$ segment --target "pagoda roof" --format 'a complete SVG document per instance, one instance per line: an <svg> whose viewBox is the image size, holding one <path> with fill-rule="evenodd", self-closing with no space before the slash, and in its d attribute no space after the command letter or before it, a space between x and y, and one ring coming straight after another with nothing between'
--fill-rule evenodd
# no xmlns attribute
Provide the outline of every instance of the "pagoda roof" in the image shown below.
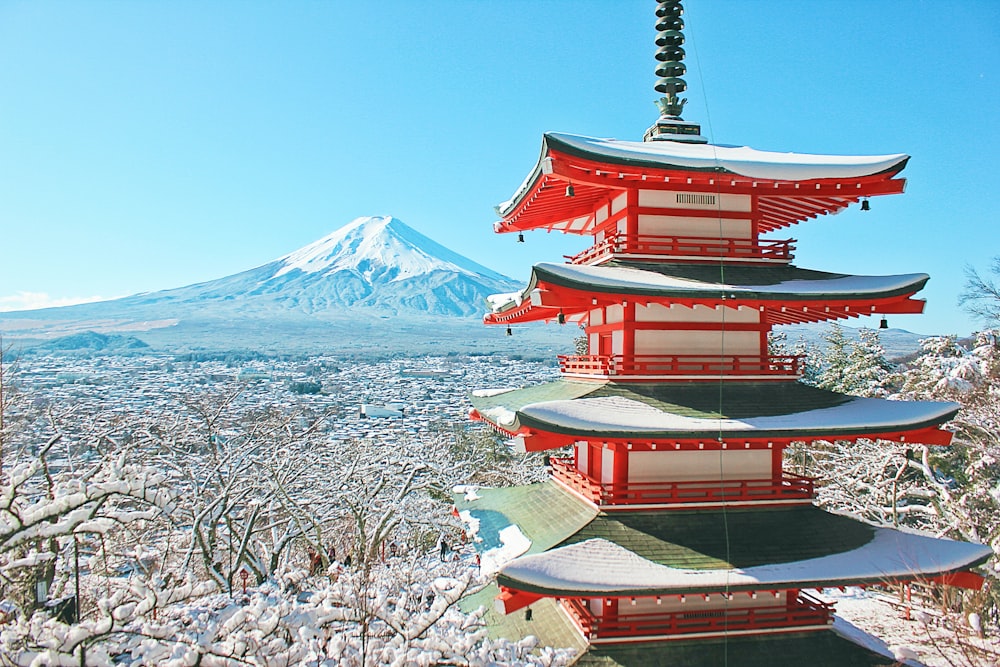
<svg viewBox="0 0 1000 667"><path fill-rule="evenodd" d="M808 506L749 509L599 513L581 527L577 513L559 508L572 502L587 504L561 489L568 500L519 525L532 546L511 558L501 569L497 581L502 586L529 593L560 597L604 595L628 596L810 588L906 580L961 571L985 562L993 554L990 547L868 525L857 519ZM479 489L477 499L456 502L464 516L493 516L490 525L480 524L475 538L487 546L494 537L483 533L501 530L525 515L533 494L551 499L554 481L511 489ZM565 537L555 546L539 551L533 540L537 533L545 544L559 531Z"/></svg>
<svg viewBox="0 0 1000 667"><path fill-rule="evenodd" d="M536 263L527 285L521 292L495 295L489 299L493 311L484 317L488 323L519 322L553 318L560 308L568 314L623 300L688 305L698 303L714 305L726 300L735 306L740 305L767 309L775 314L775 323L819 321L874 313L922 313L923 301L908 298L924 287L930 276L923 273L880 276L860 276L803 269L792 265L747 265L743 266L679 264L614 260L599 266L553 263Z"/></svg>
<svg viewBox="0 0 1000 667"><path fill-rule="evenodd" d="M817 588L857 584L881 584L959 572L986 562L994 554L989 546L918 535L887 528L875 528L873 539L859 547L835 554L786 563L705 570L684 569L656 563L608 540L595 538L539 554L521 557L508 564L498 576L498 584L521 591L549 596L625 596L796 588Z"/></svg>
<svg viewBox="0 0 1000 667"><path fill-rule="evenodd" d="M611 190L623 191L629 187L648 189L680 189L707 192L752 194L760 197L761 231L774 230L818 215L838 211L864 197L902 192L904 180L892 178L906 166L909 156L902 154L867 156L841 156L763 151L745 147L665 141L636 142L548 132L544 137L539 160L512 197L495 208L503 219L495 228L500 232L542 227L573 232L586 232L596 223L589 215ZM565 199L565 185L573 184L576 191L573 200Z"/></svg>
<svg viewBox="0 0 1000 667"><path fill-rule="evenodd" d="M812 667L887 667L901 665L886 648L884 654L862 646L836 634L833 629L816 632L733 636L652 642L594 645L573 664L577 667L645 667L649 665L683 665L687 667L716 667L721 664L730 667L771 667L777 663L789 665L808 665Z"/></svg>
<svg viewBox="0 0 1000 667"><path fill-rule="evenodd" d="M528 436L539 434L565 436L548 441L543 449L579 439L606 440L733 440L739 442L751 439L794 440L882 437L896 439L908 433L928 437L929 430L954 418L960 406L950 402L911 402L849 396L809 386L796 381L761 382L731 381L722 383L707 381L642 383L637 382L577 381L563 379L537 386L506 391L473 392L472 402L479 416L505 432ZM931 437L934 445L951 436L942 431Z"/></svg>

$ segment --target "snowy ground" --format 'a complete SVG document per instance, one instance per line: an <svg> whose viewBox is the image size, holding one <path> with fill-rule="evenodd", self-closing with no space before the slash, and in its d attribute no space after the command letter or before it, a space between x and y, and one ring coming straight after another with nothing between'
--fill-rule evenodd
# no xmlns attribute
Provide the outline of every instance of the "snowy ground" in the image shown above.
<svg viewBox="0 0 1000 667"><path fill-rule="evenodd" d="M1000 638L979 638L960 617L943 617L940 610L922 608L914 603L907 620L905 606L899 603L898 598L856 588L848 588L842 592L836 589L826 589L821 597L836 604L837 621L834 630L874 649L893 655L908 665L925 665L929 667L980 667L1000 665ZM866 643L858 630L870 635Z"/></svg>

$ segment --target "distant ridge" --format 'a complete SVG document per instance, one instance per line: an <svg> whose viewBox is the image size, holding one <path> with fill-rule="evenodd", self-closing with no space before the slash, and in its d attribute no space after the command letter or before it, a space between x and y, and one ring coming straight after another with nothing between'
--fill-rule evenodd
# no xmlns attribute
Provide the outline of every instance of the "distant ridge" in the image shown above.
<svg viewBox="0 0 1000 667"><path fill-rule="evenodd" d="M343 332L356 336L398 333L409 337L442 335L417 324L435 318L462 318L469 326L461 329L485 332L479 316L486 311L485 298L492 293L515 291L522 285L448 249L391 216L360 217L320 239L264 265L215 280L157 292L145 293L108 301L30 311L0 313L0 329L6 338L47 339L88 331L136 333L149 340L150 332L175 329L174 337L243 338L293 343L304 327Z"/></svg>

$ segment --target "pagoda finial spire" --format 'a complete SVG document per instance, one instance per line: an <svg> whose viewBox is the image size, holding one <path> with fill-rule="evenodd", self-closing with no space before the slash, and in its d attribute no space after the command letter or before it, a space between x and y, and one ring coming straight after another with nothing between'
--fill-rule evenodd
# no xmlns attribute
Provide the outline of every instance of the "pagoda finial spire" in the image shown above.
<svg viewBox="0 0 1000 667"><path fill-rule="evenodd" d="M678 96L688 88L683 77L687 70L683 60L686 53L682 47L685 41L684 34L683 7L680 0L659 0L656 10L656 29L657 33L655 41L657 48L655 73L658 78L654 88L658 92L665 95L655 102L660 111L660 116L655 124L648 129L644 141L663 140L683 141L694 143L706 143L705 137L700 136L700 125L684 122L681 116L686 99Z"/></svg>
<svg viewBox="0 0 1000 667"><path fill-rule="evenodd" d="M655 73L658 78L654 89L665 96L655 102L663 115L679 118L687 100L678 97L678 93L684 92L687 88L686 82L682 77L686 72L686 67L683 62L685 52L682 46L685 40L683 32L684 24L682 17L684 8L679 0L663 0L658 3L656 11L656 37L655 42L658 49L656 56L657 63Z"/></svg>

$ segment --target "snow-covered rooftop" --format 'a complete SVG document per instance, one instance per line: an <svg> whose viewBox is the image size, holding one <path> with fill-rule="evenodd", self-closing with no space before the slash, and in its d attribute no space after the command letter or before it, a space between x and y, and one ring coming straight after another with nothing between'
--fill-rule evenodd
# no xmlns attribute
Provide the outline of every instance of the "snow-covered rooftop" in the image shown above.
<svg viewBox="0 0 1000 667"><path fill-rule="evenodd" d="M744 146L683 143L670 141L641 142L587 137L573 134L549 133L545 136L548 148L599 156L616 161L653 163L658 166L700 170L721 168L731 173L753 178L793 181L833 178L848 178L872 175L901 168L909 156L904 154L864 156L823 155L759 150Z"/></svg>
<svg viewBox="0 0 1000 667"><path fill-rule="evenodd" d="M738 419L725 418L695 417L676 413L630 398L618 396L605 396L529 404L521 408L519 413L533 422L549 424L574 433L627 433L631 435L711 433L743 435L749 437L762 434L777 436L822 432L829 433L891 430L942 423L952 417L958 408L957 404L944 402L909 402L855 397L837 406L778 415L768 415Z"/></svg>
<svg viewBox="0 0 1000 667"><path fill-rule="evenodd" d="M563 380L518 390L471 397L479 415L512 432L522 427L580 437L660 438L671 439L698 437L754 438L830 437L910 431L940 425L952 418L960 406L954 402L913 402L848 396L793 382L730 382L721 390L715 385L576 382Z"/></svg>
<svg viewBox="0 0 1000 667"><path fill-rule="evenodd" d="M864 156L843 156L764 151L746 147L705 144L693 144L669 141L637 142L560 133L546 133L544 137L540 159L509 200L497 205L496 210L501 216L510 213L543 171L542 163L553 150L605 163L637 166L658 169L721 172L749 178L789 182L808 181L820 179L853 179L884 173L894 174L903 168L910 157L904 154Z"/></svg>
<svg viewBox="0 0 1000 667"><path fill-rule="evenodd" d="M790 267L743 267L738 271L708 267L717 273L712 276L701 266L699 276L690 266L672 265L613 265L591 266L542 262L535 265L527 288L520 294L495 295L489 302L495 313L519 306L540 281L568 287L608 293L688 298L727 296L732 298L787 299L797 297L810 300L883 297L914 293L922 288L930 276L922 273L881 276L858 276L828 273Z"/></svg>
<svg viewBox="0 0 1000 667"><path fill-rule="evenodd" d="M918 575L932 576L961 570L981 563L993 554L989 546L929 537L878 527L871 541L853 550L821 557L775 565L713 570L676 569L650 561L615 543L602 539L593 539L514 560L502 570L499 582L529 592L559 594L644 594L814 587L905 579Z"/></svg>

